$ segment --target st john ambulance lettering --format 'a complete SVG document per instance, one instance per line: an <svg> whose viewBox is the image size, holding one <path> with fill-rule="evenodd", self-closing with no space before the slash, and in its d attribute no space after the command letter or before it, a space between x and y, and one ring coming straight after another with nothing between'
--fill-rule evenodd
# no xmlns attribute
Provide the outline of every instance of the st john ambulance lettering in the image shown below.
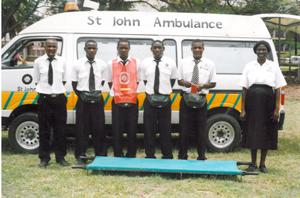
<svg viewBox="0 0 300 198"><path fill-rule="evenodd" d="M140 20L138 19L132 19L125 17L120 18L114 17L113 20L113 26L130 26L128 27L133 26L140 26Z"/></svg>
<svg viewBox="0 0 300 198"><path fill-rule="evenodd" d="M195 28L214 29L222 29L223 27L223 26L222 22L216 21L200 21L192 19L188 20L180 20L176 18L174 19L170 19L166 20L156 17L155 21L154 22L154 27L169 28Z"/></svg>

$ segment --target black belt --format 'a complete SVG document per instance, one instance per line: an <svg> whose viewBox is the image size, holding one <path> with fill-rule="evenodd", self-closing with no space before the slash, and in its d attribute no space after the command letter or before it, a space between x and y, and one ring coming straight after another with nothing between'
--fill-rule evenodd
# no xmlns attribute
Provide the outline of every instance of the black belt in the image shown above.
<svg viewBox="0 0 300 198"><path fill-rule="evenodd" d="M65 94L40 94L42 93L38 94L42 97L55 98L63 95Z"/></svg>

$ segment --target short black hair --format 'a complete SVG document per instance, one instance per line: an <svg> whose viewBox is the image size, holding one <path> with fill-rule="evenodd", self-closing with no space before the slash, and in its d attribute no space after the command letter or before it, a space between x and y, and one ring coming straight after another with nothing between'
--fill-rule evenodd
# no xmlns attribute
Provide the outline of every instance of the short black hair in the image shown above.
<svg viewBox="0 0 300 198"><path fill-rule="evenodd" d="M164 47L164 43L160 40L154 40L151 45L151 49L153 47L154 43L158 43L162 44L162 47Z"/></svg>
<svg viewBox="0 0 300 198"><path fill-rule="evenodd" d="M95 43L97 47L97 42L94 40L90 39L91 40L87 40L85 43L85 47L86 47L88 43Z"/></svg>
<svg viewBox="0 0 300 198"><path fill-rule="evenodd" d="M196 43L202 43L202 46L204 46L204 42L203 41L199 39L196 39L192 41L191 46L192 46Z"/></svg>
<svg viewBox="0 0 300 198"><path fill-rule="evenodd" d="M267 48L268 54L271 50L271 48L269 44L269 43L263 40L260 41L259 41L254 45L253 49L255 54L256 54L256 50L259 45L263 45Z"/></svg>
<svg viewBox="0 0 300 198"><path fill-rule="evenodd" d="M130 49L130 43L128 39L124 38L120 38L117 44L117 48L119 48L120 43L126 42L127 44L128 42L128 46Z"/></svg>

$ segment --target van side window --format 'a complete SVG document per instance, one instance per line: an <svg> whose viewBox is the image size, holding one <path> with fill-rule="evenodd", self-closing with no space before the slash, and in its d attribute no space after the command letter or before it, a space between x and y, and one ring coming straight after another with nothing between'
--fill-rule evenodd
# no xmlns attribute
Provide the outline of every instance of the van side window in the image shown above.
<svg viewBox="0 0 300 198"><path fill-rule="evenodd" d="M177 52L176 41L174 40L168 39L167 39L163 40L163 41L165 48L164 55L169 57L173 59L176 63L176 64L178 63L177 56Z"/></svg>
<svg viewBox="0 0 300 198"><path fill-rule="evenodd" d="M256 42L248 41L204 41L204 45L205 50L204 51L203 56L206 57L214 62L216 67L216 72L220 74L241 74L245 65L247 63L256 59L256 55L253 51L253 48ZM182 43L182 57L185 58L192 55L191 48L191 40L184 40ZM269 59L271 60L273 59L272 54L269 54Z"/></svg>
<svg viewBox="0 0 300 198"><path fill-rule="evenodd" d="M45 54L45 48L44 50L45 42L46 38L40 39L35 39L29 38L31 39L22 39L17 42L11 48L6 51L8 52L4 54L2 58L2 68L7 68L5 69L14 68L28 68L33 67L33 63L35 59ZM58 41L58 45L57 54L61 56L62 48L62 41Z"/></svg>
<svg viewBox="0 0 300 198"><path fill-rule="evenodd" d="M86 41L91 39L96 41L98 45L97 57L107 62L111 60L116 57L117 57L117 43L119 39L120 38L92 38L88 37L90 38L79 38L77 44L77 57L78 59L85 56L84 46ZM152 55L150 48L151 50L152 39L142 39L128 38L129 41L131 46L130 53L133 57L137 58L141 61L147 57Z"/></svg>

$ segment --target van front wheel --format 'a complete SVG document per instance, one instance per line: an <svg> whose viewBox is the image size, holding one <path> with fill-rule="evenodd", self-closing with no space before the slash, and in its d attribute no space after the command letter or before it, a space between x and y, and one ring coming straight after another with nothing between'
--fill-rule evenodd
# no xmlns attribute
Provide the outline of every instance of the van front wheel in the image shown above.
<svg viewBox="0 0 300 198"><path fill-rule="evenodd" d="M216 114L208 118L207 133L207 143L208 149L212 151L223 152L227 152L233 150L240 143L241 135L241 128L238 122L233 116L226 114Z"/></svg>
<svg viewBox="0 0 300 198"><path fill-rule="evenodd" d="M29 112L20 115L13 120L9 127L8 136L10 145L15 151L25 153L37 153L39 145L39 131L38 118L36 113Z"/></svg>

